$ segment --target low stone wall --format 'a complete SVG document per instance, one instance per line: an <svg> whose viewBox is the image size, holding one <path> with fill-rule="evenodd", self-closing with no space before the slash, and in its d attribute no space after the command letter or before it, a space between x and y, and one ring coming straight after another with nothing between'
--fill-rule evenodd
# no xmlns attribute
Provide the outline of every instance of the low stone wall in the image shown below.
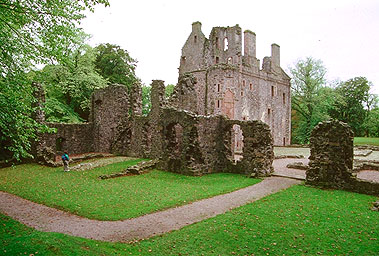
<svg viewBox="0 0 379 256"><path fill-rule="evenodd" d="M45 146L51 148L55 155L58 155L67 150L69 154L78 154L92 152L94 151L93 146L93 131L91 123L77 124L48 123L47 125L51 128L55 128L58 132L50 134L45 134L43 137L43 141L45 142Z"/></svg>
<svg viewBox="0 0 379 256"><path fill-rule="evenodd" d="M306 173L306 184L328 187L376 195L379 195L379 183L364 181L357 178L353 173L353 133L351 129L347 124L334 120L332 121L326 121L318 124L311 133L310 142L310 147L311 153L310 158L309 167Z"/></svg>

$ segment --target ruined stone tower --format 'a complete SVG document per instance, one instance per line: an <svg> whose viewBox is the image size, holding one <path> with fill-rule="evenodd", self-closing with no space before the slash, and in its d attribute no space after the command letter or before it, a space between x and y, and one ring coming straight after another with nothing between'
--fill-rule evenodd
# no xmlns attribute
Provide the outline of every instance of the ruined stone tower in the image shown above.
<svg viewBox="0 0 379 256"><path fill-rule="evenodd" d="M213 27L208 40L201 30L201 22L194 22L192 26L192 31L183 47L180 61L178 86L181 87L182 76L194 75L196 83L191 84L187 82L182 86L188 89L181 88L182 97L174 102L174 106L203 115L209 115L220 114L236 120L260 120L270 125L275 145L285 145L290 144L290 104L290 77L280 68L280 47L276 44L271 44L271 57L265 57L261 68L260 61L256 57L256 33L247 30L242 33L241 28L237 25L233 27ZM242 42L244 47L242 53Z"/></svg>

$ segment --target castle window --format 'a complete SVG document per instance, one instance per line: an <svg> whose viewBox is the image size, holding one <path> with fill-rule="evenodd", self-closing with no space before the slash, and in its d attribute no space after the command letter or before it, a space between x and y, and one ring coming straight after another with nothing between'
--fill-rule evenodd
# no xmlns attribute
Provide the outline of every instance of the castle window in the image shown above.
<svg viewBox="0 0 379 256"><path fill-rule="evenodd" d="M242 83L243 86L245 86L245 80L243 80Z"/></svg>
<svg viewBox="0 0 379 256"><path fill-rule="evenodd" d="M219 62L219 57L216 57L216 64L220 63Z"/></svg>
<svg viewBox="0 0 379 256"><path fill-rule="evenodd" d="M197 36L195 34L194 39L194 43L197 43Z"/></svg>
<svg viewBox="0 0 379 256"><path fill-rule="evenodd" d="M283 146L286 146L286 139L287 138L283 137Z"/></svg>
<svg viewBox="0 0 379 256"><path fill-rule="evenodd" d="M228 50L228 39L226 36L224 39L224 51Z"/></svg>
<svg viewBox="0 0 379 256"><path fill-rule="evenodd" d="M274 97L274 86L271 86L271 96Z"/></svg>
<svg viewBox="0 0 379 256"><path fill-rule="evenodd" d="M220 88L220 84L217 84L217 92L220 92L221 86Z"/></svg>
<svg viewBox="0 0 379 256"><path fill-rule="evenodd" d="M253 87L252 83L250 83L249 88L251 91L253 88Z"/></svg>
<svg viewBox="0 0 379 256"><path fill-rule="evenodd" d="M286 100L285 93L283 93L283 104L285 105L286 104Z"/></svg>
<svg viewBox="0 0 379 256"><path fill-rule="evenodd" d="M246 122L247 119L245 115L243 118L243 120L245 120Z"/></svg>
<svg viewBox="0 0 379 256"><path fill-rule="evenodd" d="M244 94L242 90L241 92L241 96L245 95Z"/></svg>
<svg viewBox="0 0 379 256"><path fill-rule="evenodd" d="M221 102L220 104L220 100L217 100L217 108L220 108Z"/></svg>
<svg viewBox="0 0 379 256"><path fill-rule="evenodd" d="M267 111L268 115L268 120L270 120L271 116L271 110L272 109L268 108L268 113Z"/></svg>

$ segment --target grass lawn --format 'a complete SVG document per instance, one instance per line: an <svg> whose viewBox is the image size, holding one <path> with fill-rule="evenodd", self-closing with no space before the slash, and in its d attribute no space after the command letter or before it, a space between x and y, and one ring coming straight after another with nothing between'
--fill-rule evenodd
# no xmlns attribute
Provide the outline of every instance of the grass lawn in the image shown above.
<svg viewBox="0 0 379 256"><path fill-rule="evenodd" d="M354 137L354 144L357 145L361 145L365 144L368 145L372 145L379 146L379 138L375 138L361 137Z"/></svg>
<svg viewBox="0 0 379 256"><path fill-rule="evenodd" d="M378 255L379 249L379 213L368 210L376 197L343 191L323 190L300 185L288 189L255 202L233 210L227 213L161 236L155 237L132 244L112 243L90 240L54 233L48 233L40 232L25 226L4 216L0 218L0 234L2 238L0 242L0 254L9 255L142 255Z"/></svg>
<svg viewBox="0 0 379 256"><path fill-rule="evenodd" d="M36 202L92 219L107 220L117 220L135 217L160 210L186 204L193 201L233 191L259 182L260 180L247 178L243 175L222 173L202 176L203 177L192 177L155 170L141 176L128 176L105 180L98 179L99 175L119 172L129 166L142 160L130 160L86 171L80 171L62 172L63 167L57 168L46 167L35 164L26 164L8 168L0 169L0 190L5 191Z"/></svg>

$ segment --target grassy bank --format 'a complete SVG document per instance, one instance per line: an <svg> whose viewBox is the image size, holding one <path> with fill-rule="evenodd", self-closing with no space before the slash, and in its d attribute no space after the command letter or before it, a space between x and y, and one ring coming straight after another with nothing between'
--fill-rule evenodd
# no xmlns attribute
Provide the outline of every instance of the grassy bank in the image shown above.
<svg viewBox="0 0 379 256"><path fill-rule="evenodd" d="M92 219L107 220L117 220L135 217L160 210L177 206L201 199L233 191L257 183L259 179L249 179L242 175L232 174L214 174L201 177L192 177L161 171L155 170L140 176L128 176L105 180L98 179L99 175L119 172L127 167L136 163L141 160L131 160L85 171L73 171L65 173L62 168L53 168L32 164L19 165L14 167L0 169L0 190L15 194L26 199Z"/></svg>
<svg viewBox="0 0 379 256"><path fill-rule="evenodd" d="M6 217L1 216L0 230L2 238L0 242L2 250L0 254L9 255L142 255L376 255L379 250L379 214L368 209L376 197L341 191L323 190L302 186L296 186L286 190L218 216L167 234L131 244L111 243L90 240L54 233L47 233L36 231Z"/></svg>
<svg viewBox="0 0 379 256"><path fill-rule="evenodd" d="M354 137L354 145L370 145L379 146L379 138L375 138L361 137Z"/></svg>

